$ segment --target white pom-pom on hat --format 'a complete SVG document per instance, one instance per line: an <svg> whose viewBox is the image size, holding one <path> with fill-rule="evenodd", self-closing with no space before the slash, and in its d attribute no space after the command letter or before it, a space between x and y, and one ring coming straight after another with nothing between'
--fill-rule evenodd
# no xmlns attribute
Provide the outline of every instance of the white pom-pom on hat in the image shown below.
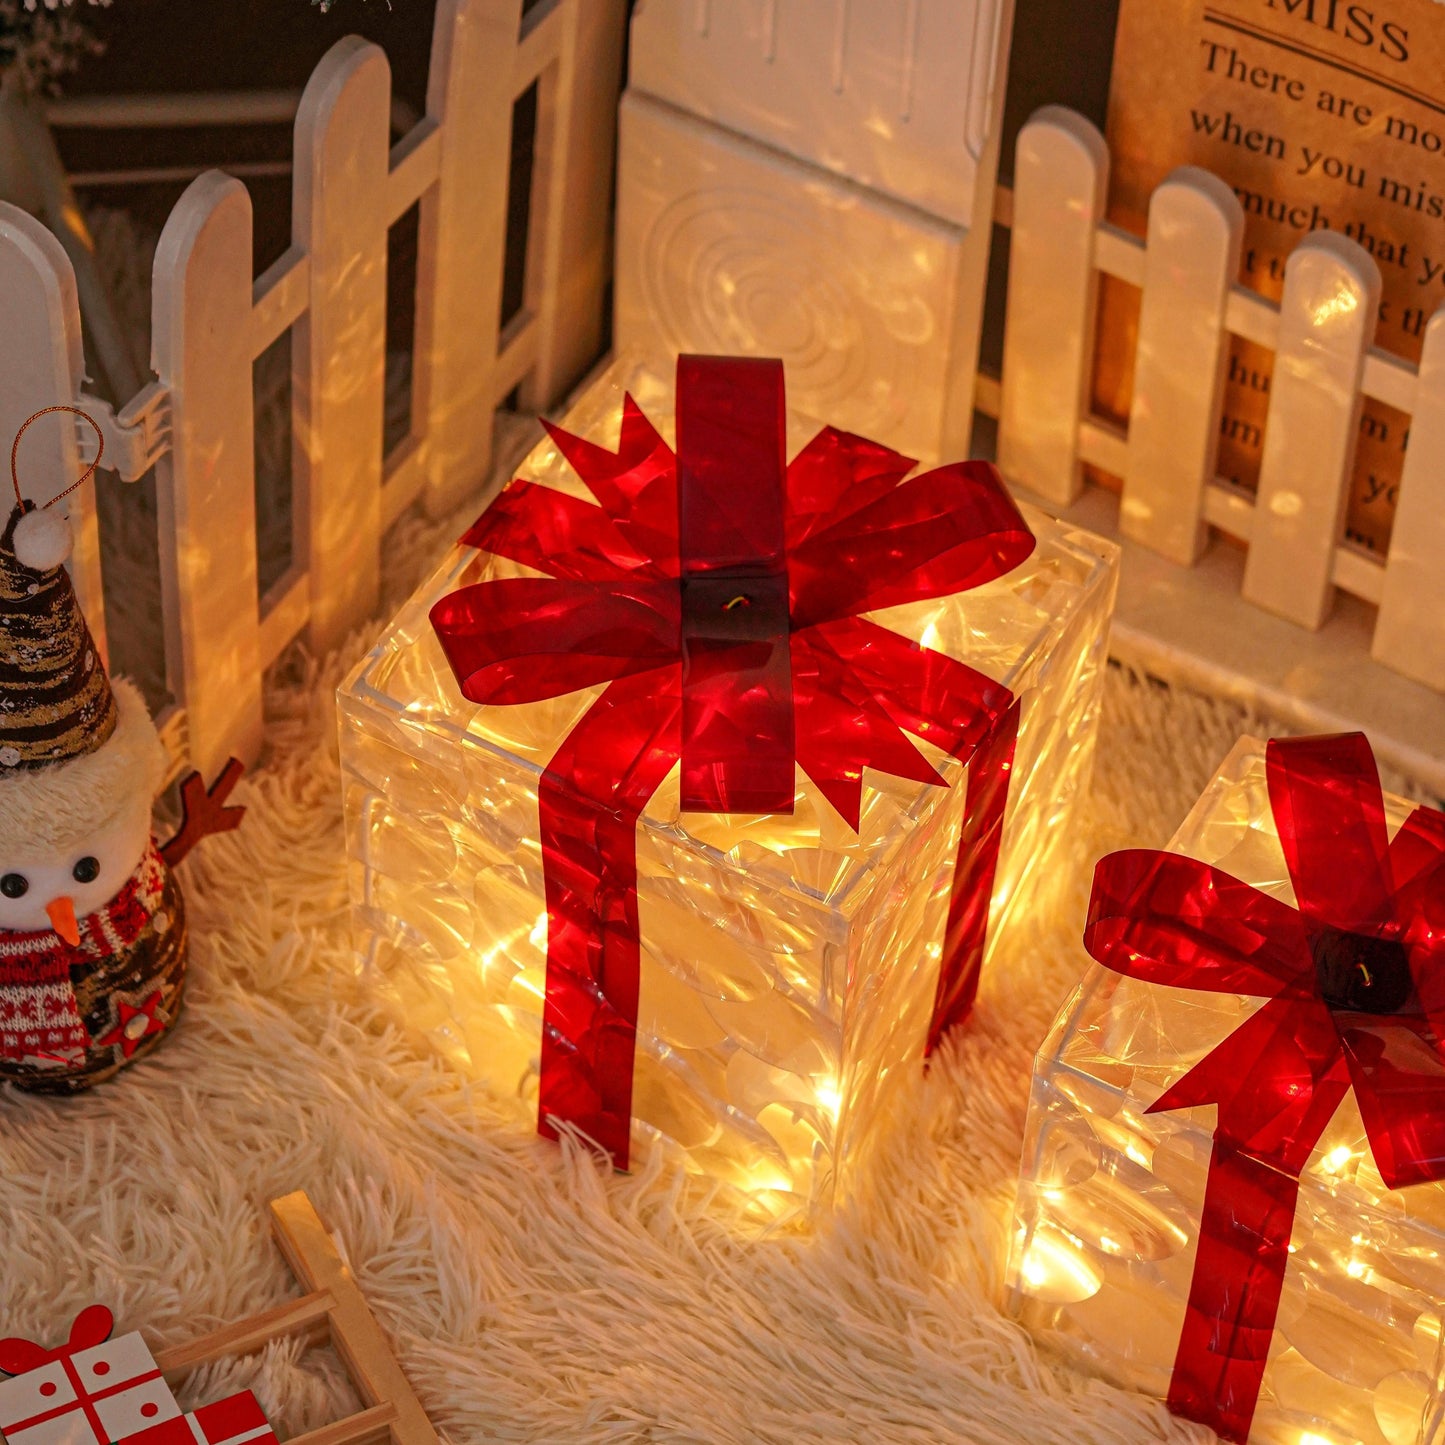
<svg viewBox="0 0 1445 1445"><path fill-rule="evenodd" d="M25 513L15 524L12 543L17 561L26 568L39 572L48 572L62 565L71 555L73 543L72 533L66 517L54 509L36 509Z"/></svg>

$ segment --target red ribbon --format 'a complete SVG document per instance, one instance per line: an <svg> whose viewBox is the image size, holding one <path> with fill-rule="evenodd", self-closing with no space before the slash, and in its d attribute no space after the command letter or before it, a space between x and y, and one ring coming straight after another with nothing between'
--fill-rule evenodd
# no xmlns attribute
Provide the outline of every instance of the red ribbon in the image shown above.
<svg viewBox="0 0 1445 1445"><path fill-rule="evenodd" d="M520 704L606 684L542 773L539 809L548 928L539 1128L554 1134L549 1118L576 1124L627 1167L639 968L635 827L648 799L679 762L684 811L792 812L796 763L856 829L865 766L935 785L944 781L904 734L909 731L970 762L964 826L928 1048L973 1006L1019 713L1009 690L978 672L862 617L866 611L953 594L1006 574L1029 556L1035 542L993 468L979 462L946 466L905 482L914 462L871 441L826 427L787 465L781 363L683 356L677 370L677 457L628 396L616 454L549 425L551 437L601 505L522 481L511 484L463 540L547 575L472 584L440 600L430 617L465 697L484 704Z"/></svg>
<svg viewBox="0 0 1445 1445"><path fill-rule="evenodd" d="M12 1337L0 1340L0 1372L13 1376L23 1374L57 1360L61 1360L105 1342L110 1336L114 1324L112 1312L106 1306L95 1304L84 1308L73 1322L67 1342L61 1346L50 1349L19 1337Z"/></svg>
<svg viewBox="0 0 1445 1445"><path fill-rule="evenodd" d="M1378 770L1364 734L1269 742L1266 761L1270 802L1298 905L1292 907L1209 865L1184 856L1141 849L1112 854L1097 866L1085 940L1089 953L1116 972L1171 986L1263 997L1268 1001L1157 1100L1149 1112L1217 1103L1218 1116L1191 1288L1168 1397L1171 1410L1245 1442L1259 1394L1283 1283L1301 1173L1344 1095L1353 1086L1377 1169L1390 1189L1445 1178L1445 816L1420 807L1389 840Z"/></svg>

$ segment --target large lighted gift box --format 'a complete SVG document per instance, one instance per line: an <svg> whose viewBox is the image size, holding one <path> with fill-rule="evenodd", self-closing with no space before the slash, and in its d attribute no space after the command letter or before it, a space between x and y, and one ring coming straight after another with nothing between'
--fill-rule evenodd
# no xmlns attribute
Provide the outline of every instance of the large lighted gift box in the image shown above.
<svg viewBox="0 0 1445 1445"><path fill-rule="evenodd" d="M779 363L684 357L673 380L624 362L587 395L405 607L341 690L341 745L355 914L364 965L380 996L491 1090L523 1097L544 1132L574 1125L625 1167L636 1139L662 1137L704 1171L781 1210L829 1197L865 1167L903 1083L972 1004L982 963L1008 918L1061 870L1069 845L1068 820L1089 773L1117 558L1111 545L1014 506L992 468L972 462L925 471L880 445L786 415Z"/></svg>
<svg viewBox="0 0 1445 1445"><path fill-rule="evenodd" d="M1166 850L1111 854L1097 869L1085 941L1095 960L1037 1057L1009 1282L1013 1307L1039 1336L1119 1382L1164 1397L1177 1413L1209 1425L1226 1438L1298 1445L1403 1445L1440 1439L1445 1423L1442 1330L1445 1284L1445 903L1445 815L1382 793L1368 742L1357 734L1263 744L1246 739L1232 752Z"/></svg>

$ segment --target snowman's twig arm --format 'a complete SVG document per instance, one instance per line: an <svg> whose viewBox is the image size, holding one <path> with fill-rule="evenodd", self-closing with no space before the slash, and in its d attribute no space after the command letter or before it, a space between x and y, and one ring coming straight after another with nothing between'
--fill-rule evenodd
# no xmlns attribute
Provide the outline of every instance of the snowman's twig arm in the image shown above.
<svg viewBox="0 0 1445 1445"><path fill-rule="evenodd" d="M181 783L182 824L179 832L159 850L168 867L176 867L205 836L236 829L246 812L243 807L227 807L225 802L244 772L244 764L232 757L209 792L199 771L190 773Z"/></svg>

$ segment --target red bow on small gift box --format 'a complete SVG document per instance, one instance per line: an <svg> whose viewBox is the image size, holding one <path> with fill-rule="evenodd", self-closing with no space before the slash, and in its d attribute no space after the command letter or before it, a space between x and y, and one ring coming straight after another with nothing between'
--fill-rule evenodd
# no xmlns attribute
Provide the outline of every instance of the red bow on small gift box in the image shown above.
<svg viewBox="0 0 1445 1445"><path fill-rule="evenodd" d="M787 464L782 366L778 362L682 357L677 368L677 456L628 397L617 454L551 427L554 440L601 505L518 481L497 500L464 540L547 575L479 583L443 598L430 616L465 697L487 704L522 704L606 684L542 773L539 804L548 927L539 1113L576 1124L627 1164L640 957L634 828L650 797L679 762L684 811L792 813L797 765L856 828L865 766L929 784L944 781L904 734L909 732L970 763L964 826L929 1046L971 1008L981 962L1018 716L1009 690L957 660L908 640L860 614L951 594L1003 576L1030 555L1035 541L992 468L978 462L947 466L905 482L914 462L868 440L827 428Z"/></svg>
<svg viewBox="0 0 1445 1445"><path fill-rule="evenodd" d="M1084 942L1092 956L1116 971L1154 984L1263 997L1268 1001L1151 1105L1151 1112L1216 1103L1218 1116L1190 1294L1168 1395L1169 1407L1235 1441L1246 1441L1260 1390L1283 1285L1301 1173L1338 1106L1353 1086L1377 1169L1390 1189L1445 1178L1445 814L1419 807L1390 840L1374 757L1363 734L1269 742L1266 771L1271 807L1297 901L1294 908L1215 868L1186 856L1143 850L1115 853L1098 864Z"/></svg>

